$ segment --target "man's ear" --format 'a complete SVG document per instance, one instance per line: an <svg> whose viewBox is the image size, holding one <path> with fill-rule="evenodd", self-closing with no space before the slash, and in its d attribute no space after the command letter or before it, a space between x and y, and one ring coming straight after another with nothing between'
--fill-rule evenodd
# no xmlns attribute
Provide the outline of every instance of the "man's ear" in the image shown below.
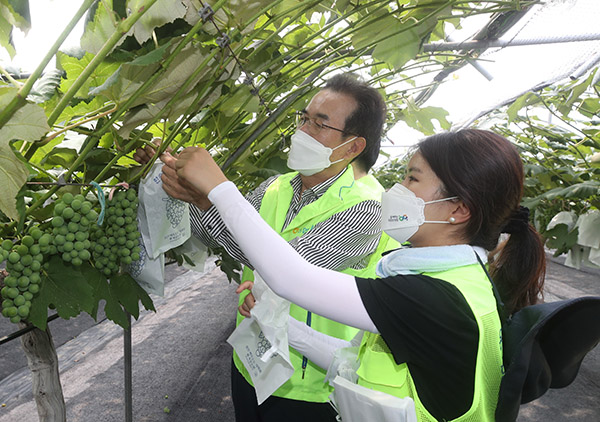
<svg viewBox="0 0 600 422"><path fill-rule="evenodd" d="M346 154L346 158L347 158L353 159L362 153L366 146L366 141L364 137L357 137L351 144L349 149Z"/></svg>

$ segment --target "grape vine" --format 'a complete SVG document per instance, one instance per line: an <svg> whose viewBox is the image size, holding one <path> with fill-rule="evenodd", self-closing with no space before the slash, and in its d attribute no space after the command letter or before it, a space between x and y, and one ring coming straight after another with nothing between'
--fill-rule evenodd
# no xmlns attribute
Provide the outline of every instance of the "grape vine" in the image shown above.
<svg viewBox="0 0 600 422"><path fill-rule="evenodd" d="M32 303L43 284L49 258L57 254L67 266L80 267L86 262L97 269L108 279L121 273L121 268L139 260L141 252L137 222L137 211L138 203L137 192L133 189L117 191L113 198L106 203L105 213L107 218L102 225L97 224L101 205L94 200L89 200L82 194L74 195L68 192L55 201L52 217L40 225L32 226L22 238L2 240L0 244L0 262L5 261L8 275L4 278L0 293L2 297L2 315L15 324L28 319Z"/></svg>

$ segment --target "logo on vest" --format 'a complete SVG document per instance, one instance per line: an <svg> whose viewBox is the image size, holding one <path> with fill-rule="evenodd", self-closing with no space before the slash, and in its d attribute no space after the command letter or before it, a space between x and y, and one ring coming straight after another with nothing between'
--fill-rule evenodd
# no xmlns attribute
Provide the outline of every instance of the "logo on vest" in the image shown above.
<svg viewBox="0 0 600 422"><path fill-rule="evenodd" d="M293 235L294 234L298 234L299 233L302 235L306 234L306 233L311 230L316 226L314 225L313 225L309 227L301 227L303 228L297 227L292 230Z"/></svg>

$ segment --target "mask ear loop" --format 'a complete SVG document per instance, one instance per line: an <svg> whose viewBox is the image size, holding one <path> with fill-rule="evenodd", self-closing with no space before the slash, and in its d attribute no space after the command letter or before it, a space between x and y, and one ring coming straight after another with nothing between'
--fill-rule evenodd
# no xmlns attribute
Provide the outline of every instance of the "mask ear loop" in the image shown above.
<svg viewBox="0 0 600 422"><path fill-rule="evenodd" d="M458 199L458 197L456 196L452 197L444 198L441 199L424 202L425 205L435 203L451 200Z"/></svg>
<svg viewBox="0 0 600 422"><path fill-rule="evenodd" d="M355 137L351 139L331 149L331 150L333 154L333 151L357 139L359 137L357 136L353 136ZM343 158L332 162L330 160L330 165L332 165L340 162L344 160Z"/></svg>
<svg viewBox="0 0 600 422"><path fill-rule="evenodd" d="M443 198L441 199L424 202L424 205L441 202L449 200L459 199L457 198L459 197L455 196L453 197ZM444 224L450 224L454 222L448 221L432 221L424 220L423 223Z"/></svg>

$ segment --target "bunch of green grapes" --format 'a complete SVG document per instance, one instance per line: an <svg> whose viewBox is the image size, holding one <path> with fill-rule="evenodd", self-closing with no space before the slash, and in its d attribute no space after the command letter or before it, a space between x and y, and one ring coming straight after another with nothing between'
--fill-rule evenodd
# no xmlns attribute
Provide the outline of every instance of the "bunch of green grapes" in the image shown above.
<svg viewBox="0 0 600 422"><path fill-rule="evenodd" d="M36 227L29 231L27 235L23 236L19 244L15 244L10 240L4 240L1 245L2 255L7 261L6 268L9 274L4 280L5 287L1 289L2 300L2 315L9 318L11 322L17 323L29 316L31 301L40 288L42 266L44 261L44 253L51 253L51 242L52 236Z"/></svg>
<svg viewBox="0 0 600 422"><path fill-rule="evenodd" d="M83 195L79 194L74 196L70 193L65 193L60 200L55 203L54 212L54 216L51 221L53 238L53 245L56 249L56 253L60 253L63 261L68 262L75 266L80 266L83 262L88 261L91 257L90 246L91 248L90 234L90 230L97 218L97 214L93 207L92 203L86 200Z"/></svg>
<svg viewBox="0 0 600 422"><path fill-rule="evenodd" d="M92 235L93 256L96 268L102 271L105 276L109 277L118 273L121 264L128 265L140 259L139 233L137 225L137 215L138 199L135 189L117 191L112 200L107 202L106 213L106 219L103 227L96 227Z"/></svg>

